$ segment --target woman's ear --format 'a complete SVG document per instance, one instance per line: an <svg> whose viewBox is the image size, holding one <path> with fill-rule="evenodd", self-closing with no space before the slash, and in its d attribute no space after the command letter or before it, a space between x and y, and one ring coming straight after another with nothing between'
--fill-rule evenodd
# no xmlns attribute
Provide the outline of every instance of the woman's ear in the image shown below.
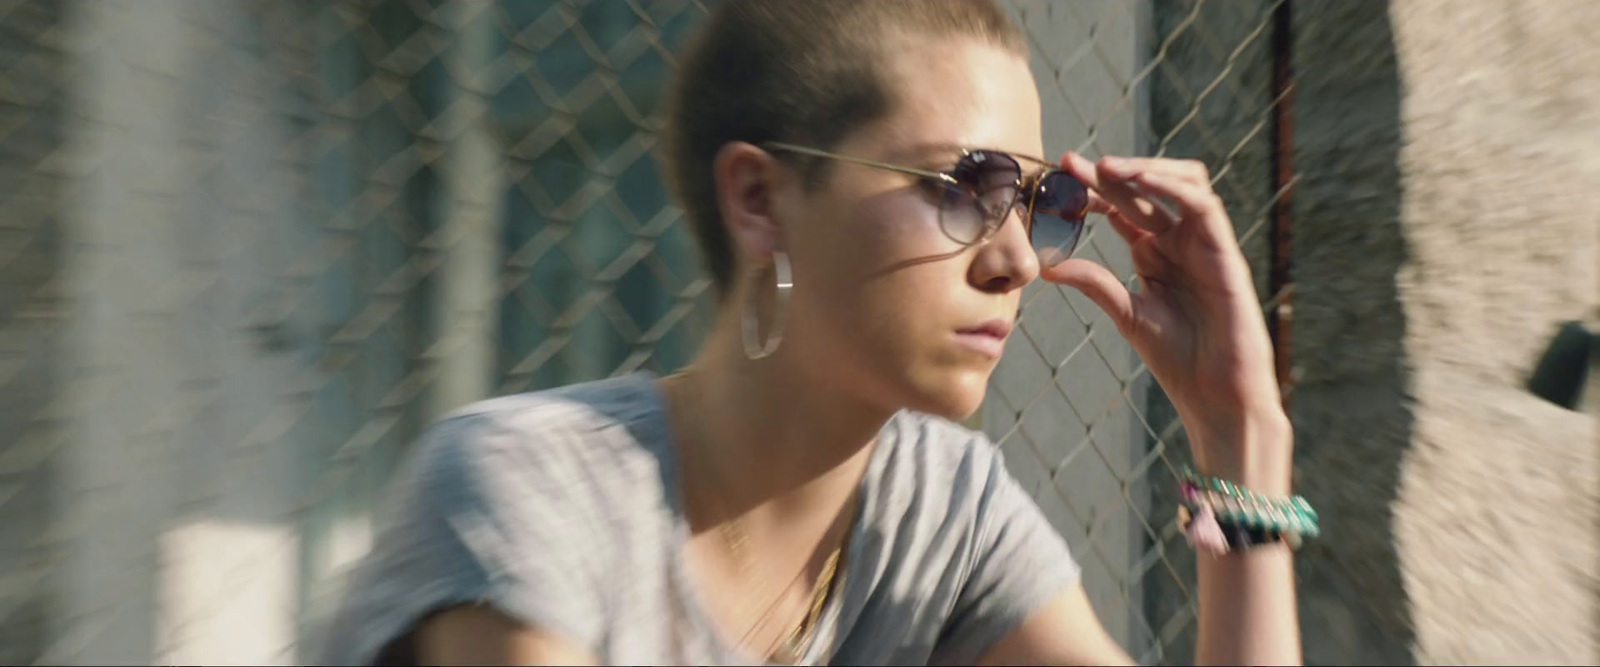
<svg viewBox="0 0 1600 667"><path fill-rule="evenodd" d="M760 262L777 250L783 250L782 230L775 214L778 190L783 174L780 163L767 152L751 144L743 142L730 142L719 150L712 165L719 210L730 240L730 245L737 258L756 258Z"/></svg>

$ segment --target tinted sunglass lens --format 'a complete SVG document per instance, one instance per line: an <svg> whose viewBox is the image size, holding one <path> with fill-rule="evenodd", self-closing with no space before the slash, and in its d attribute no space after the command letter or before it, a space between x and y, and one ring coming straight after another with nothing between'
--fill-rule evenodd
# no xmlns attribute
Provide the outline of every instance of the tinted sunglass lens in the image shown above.
<svg viewBox="0 0 1600 667"><path fill-rule="evenodd" d="M1041 178L1033 201L1032 212L1032 242L1042 264L1047 267L1058 264L1070 257L1078 241L1084 226L1083 214L1087 207L1089 195L1085 186L1069 174L1055 170Z"/></svg>
<svg viewBox="0 0 1600 667"><path fill-rule="evenodd" d="M979 236L986 237L1002 225L1017 202L1021 175L1021 166L1014 158L1004 153L984 151L974 151L966 156L958 169L962 180L977 193L976 199L983 223Z"/></svg>
<svg viewBox="0 0 1600 667"><path fill-rule="evenodd" d="M1019 162L1007 154L985 151L974 151L965 156L957 168L957 179L971 183L980 192L989 193L998 190L1015 189L1021 174Z"/></svg>
<svg viewBox="0 0 1600 667"><path fill-rule="evenodd" d="M941 229L951 240L963 245L976 242L983 234L985 227L984 216L977 201L975 193L965 186L941 182L937 184L941 197L938 210Z"/></svg>
<svg viewBox="0 0 1600 667"><path fill-rule="evenodd" d="M968 244L981 240L995 226L1004 220L1004 215L1016 198L1020 167L1016 160L1004 154L986 151L974 151L965 155L949 173L957 183L944 185L943 199L940 209L942 226L948 236L959 243Z"/></svg>

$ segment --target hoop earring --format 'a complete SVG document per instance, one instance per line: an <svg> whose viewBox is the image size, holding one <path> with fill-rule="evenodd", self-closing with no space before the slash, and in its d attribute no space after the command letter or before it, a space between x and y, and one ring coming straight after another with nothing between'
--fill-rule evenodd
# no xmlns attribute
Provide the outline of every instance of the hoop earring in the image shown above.
<svg viewBox="0 0 1600 667"><path fill-rule="evenodd" d="M774 353L781 342L787 319L788 298L793 285L790 265L785 253L774 251L773 256L773 268L775 275L776 288L773 323L765 341L758 341L759 333L759 317L747 298L742 306L742 342L746 356L751 360L763 359Z"/></svg>

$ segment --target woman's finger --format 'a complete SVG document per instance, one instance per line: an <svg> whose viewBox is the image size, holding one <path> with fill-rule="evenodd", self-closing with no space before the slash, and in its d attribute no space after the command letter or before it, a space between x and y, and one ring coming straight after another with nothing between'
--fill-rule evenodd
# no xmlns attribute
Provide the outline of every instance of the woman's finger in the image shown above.
<svg viewBox="0 0 1600 667"><path fill-rule="evenodd" d="M1061 160L1061 167L1089 188L1092 195L1099 185L1098 181L1099 177L1094 163L1074 152L1067 152Z"/></svg>
<svg viewBox="0 0 1600 667"><path fill-rule="evenodd" d="M1143 280L1164 283L1172 283L1179 280L1177 271L1171 259L1161 251L1158 245L1151 242L1131 247L1130 257L1136 274Z"/></svg>
<svg viewBox="0 0 1600 667"><path fill-rule="evenodd" d="M1134 224L1119 210L1113 208L1105 213L1105 218L1117 234L1131 247L1141 244L1144 240L1153 234L1140 228Z"/></svg>
<svg viewBox="0 0 1600 667"><path fill-rule="evenodd" d="M1089 191L1090 202L1087 213L1097 213L1105 216L1120 237L1131 246L1139 242L1151 234L1133 225L1117 208L1094 191Z"/></svg>
<svg viewBox="0 0 1600 667"><path fill-rule="evenodd" d="M1231 225L1221 200L1207 185L1203 186L1164 175L1145 171L1132 179L1141 188L1153 195L1167 198L1176 203L1184 220L1190 220L1217 247L1225 247L1226 243L1235 242Z"/></svg>
<svg viewBox="0 0 1600 667"><path fill-rule="evenodd" d="M1158 233L1171 228L1177 221L1174 216L1140 196L1126 179L1109 176L1102 168L1105 160L1098 164L1090 162L1076 153L1067 153L1062 162L1063 168L1097 194L1122 212L1126 219L1142 229Z"/></svg>
<svg viewBox="0 0 1600 667"><path fill-rule="evenodd" d="M1088 191L1089 203L1088 212L1095 213L1105 214L1115 210L1115 206L1106 200L1092 189Z"/></svg>
<svg viewBox="0 0 1600 667"><path fill-rule="evenodd" d="M1142 172L1151 172L1161 174L1207 187L1211 186L1211 175L1207 166L1198 160L1163 158L1118 157L1107 160L1115 174L1127 178Z"/></svg>
<svg viewBox="0 0 1600 667"><path fill-rule="evenodd" d="M1134 180L1130 177L1107 166L1107 160L1103 160L1096 165L1098 187L1097 191L1120 210L1130 222L1143 229L1153 233L1162 233L1176 226L1182 220L1157 202L1147 197L1138 189Z"/></svg>
<svg viewBox="0 0 1600 667"><path fill-rule="evenodd" d="M1106 267L1087 259L1075 258L1045 269L1041 274L1046 280L1078 289L1110 316L1120 331L1126 336L1134 314L1134 296Z"/></svg>

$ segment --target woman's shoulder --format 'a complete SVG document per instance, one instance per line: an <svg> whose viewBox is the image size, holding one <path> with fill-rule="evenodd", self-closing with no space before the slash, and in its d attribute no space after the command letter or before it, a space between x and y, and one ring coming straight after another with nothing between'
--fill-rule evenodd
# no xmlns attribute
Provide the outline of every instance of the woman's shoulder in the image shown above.
<svg viewBox="0 0 1600 667"><path fill-rule="evenodd" d="M495 426L531 433L557 433L563 430L601 430L617 425L630 425L656 418L662 405L650 374L641 372L627 375L583 382L547 389L489 398L465 405L441 417L434 425L434 429Z"/></svg>
<svg viewBox="0 0 1600 667"><path fill-rule="evenodd" d="M421 482L432 478L451 488L471 488L475 492L499 496L522 495L533 489L550 499L573 493L593 494L604 490L579 487L617 477L594 474L598 468L615 467L638 470L637 462L648 463L661 455L667 433L652 378L643 373L478 401L451 412L430 425L422 435L412 462L412 480Z"/></svg>
<svg viewBox="0 0 1600 667"><path fill-rule="evenodd" d="M485 399L461 407L441 417L429 427L425 439L440 440L460 445L464 433L481 437L469 439L471 443L485 446L536 445L546 449L553 445L589 443L620 428L639 438L654 440L666 435L659 430L663 407L651 376L644 372L584 382L553 388Z"/></svg>
<svg viewBox="0 0 1600 667"><path fill-rule="evenodd" d="M564 629L588 645L598 640L606 569L628 561L619 547L629 531L646 522L661 522L660 495L648 493L657 476L651 451L656 405L651 378L635 375L479 401L440 418L427 428L390 484L372 548L352 580L348 595L328 635L331 664L371 664L382 648L432 611L465 601L489 601L508 614L531 625Z"/></svg>

